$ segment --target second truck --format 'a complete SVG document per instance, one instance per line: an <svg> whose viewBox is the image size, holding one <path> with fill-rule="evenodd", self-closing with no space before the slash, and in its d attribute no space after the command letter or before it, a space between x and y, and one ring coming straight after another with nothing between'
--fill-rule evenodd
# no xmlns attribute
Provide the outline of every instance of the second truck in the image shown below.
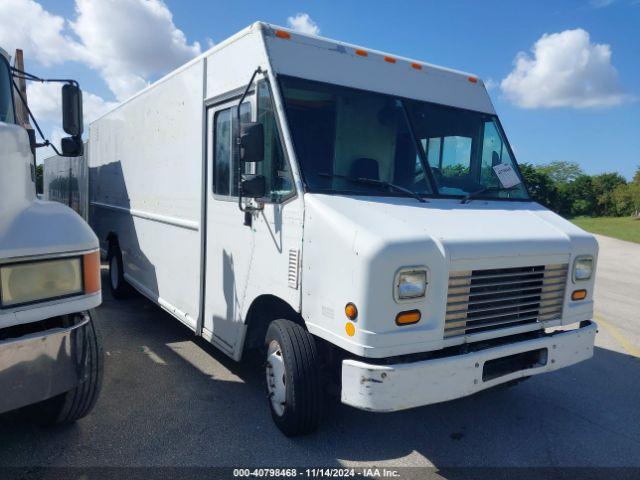
<svg viewBox="0 0 640 480"><path fill-rule="evenodd" d="M97 238L81 217L69 208L58 203L38 200L36 196L35 171L35 149L49 142L36 143L34 131L28 125L30 113L26 101L26 92L18 86L26 81L45 81L9 64L9 55L0 48L0 407L0 413L24 407L30 408L28 417L45 424L72 422L88 414L95 404L102 381L102 351L91 311L101 303L100 262ZM82 96L77 84L71 80L64 80L62 90L64 130L71 135L62 140L62 154L69 156L82 155Z"/></svg>

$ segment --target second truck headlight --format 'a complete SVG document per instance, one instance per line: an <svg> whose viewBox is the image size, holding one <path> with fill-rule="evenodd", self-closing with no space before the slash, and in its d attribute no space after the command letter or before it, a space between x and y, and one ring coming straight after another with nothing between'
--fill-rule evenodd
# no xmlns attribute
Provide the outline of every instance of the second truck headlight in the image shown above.
<svg viewBox="0 0 640 480"><path fill-rule="evenodd" d="M1 302L2 307L10 306L46 300L71 295L83 293L83 275L81 257L61 259L23 263L0 266L0 280Z"/></svg>
<svg viewBox="0 0 640 480"><path fill-rule="evenodd" d="M424 297L426 293L427 281L427 271L423 269L417 269L413 270L403 270L398 273L396 279L396 298L400 300L414 299Z"/></svg>

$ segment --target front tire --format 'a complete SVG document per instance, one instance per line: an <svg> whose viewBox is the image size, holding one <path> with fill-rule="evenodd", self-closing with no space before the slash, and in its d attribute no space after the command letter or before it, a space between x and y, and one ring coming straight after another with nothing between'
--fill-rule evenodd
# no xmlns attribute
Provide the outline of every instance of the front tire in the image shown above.
<svg viewBox="0 0 640 480"><path fill-rule="evenodd" d="M131 290L124 277L122 254L118 245L113 245L109 250L108 260L109 266L109 285L111 294L114 298L119 300L125 298L129 295Z"/></svg>
<svg viewBox="0 0 640 480"><path fill-rule="evenodd" d="M313 432L318 428L322 417L322 391L319 359L314 337L301 326L291 321L281 319L272 322L269 326L265 340L267 352L266 370L267 390L272 417L279 429L287 436L296 436Z"/></svg>
<svg viewBox="0 0 640 480"><path fill-rule="evenodd" d="M101 389L103 376L103 353L101 337L93 319L93 312L86 312L90 317L88 324L84 327L85 337L82 342L85 346L85 357L81 367L85 377L76 387L69 391L33 405L30 408L37 423L46 426L71 423L84 417L89 414L95 405Z"/></svg>

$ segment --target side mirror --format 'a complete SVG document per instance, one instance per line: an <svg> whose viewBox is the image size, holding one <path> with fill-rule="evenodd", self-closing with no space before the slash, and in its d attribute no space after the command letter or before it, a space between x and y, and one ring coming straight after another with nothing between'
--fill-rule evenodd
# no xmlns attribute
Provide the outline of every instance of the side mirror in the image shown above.
<svg viewBox="0 0 640 480"><path fill-rule="evenodd" d="M81 136L83 132L83 114L82 91L77 85L71 84L65 84L62 88L62 96L63 130L68 134L72 136Z"/></svg>
<svg viewBox="0 0 640 480"><path fill-rule="evenodd" d="M240 144L241 148L241 160L244 162L259 162L264 160L264 132L262 123L250 122L245 122L241 124Z"/></svg>
<svg viewBox="0 0 640 480"><path fill-rule="evenodd" d="M72 136L70 137L65 137L61 139L61 145L62 155L66 157L77 157L83 155L84 146L82 140L81 136Z"/></svg>
<svg viewBox="0 0 640 480"><path fill-rule="evenodd" d="M255 199L264 197L266 192L266 184L264 175L248 174L243 174L241 179L240 188L243 196L246 197Z"/></svg>

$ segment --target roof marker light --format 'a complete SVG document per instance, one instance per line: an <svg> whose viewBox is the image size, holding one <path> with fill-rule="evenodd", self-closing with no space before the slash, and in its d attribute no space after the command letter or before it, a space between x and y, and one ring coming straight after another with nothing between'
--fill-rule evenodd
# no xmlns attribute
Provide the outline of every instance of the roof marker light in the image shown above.
<svg viewBox="0 0 640 480"><path fill-rule="evenodd" d="M394 58L389 56L385 56L383 61L394 64L398 61Z"/></svg>
<svg viewBox="0 0 640 480"><path fill-rule="evenodd" d="M469 78L468 76L468 81L471 83L476 84L478 81L479 80L475 77L470 76Z"/></svg>
<svg viewBox="0 0 640 480"><path fill-rule="evenodd" d="M356 55L363 56L363 57L367 57L368 56L368 52L364 50L360 49L356 49L355 51Z"/></svg>
<svg viewBox="0 0 640 480"><path fill-rule="evenodd" d="M418 63L411 63L411 67L417 70L422 70L422 65Z"/></svg>
<svg viewBox="0 0 640 480"><path fill-rule="evenodd" d="M275 30L275 35L280 38L283 39L289 39L291 38L291 34L285 31L281 30Z"/></svg>

